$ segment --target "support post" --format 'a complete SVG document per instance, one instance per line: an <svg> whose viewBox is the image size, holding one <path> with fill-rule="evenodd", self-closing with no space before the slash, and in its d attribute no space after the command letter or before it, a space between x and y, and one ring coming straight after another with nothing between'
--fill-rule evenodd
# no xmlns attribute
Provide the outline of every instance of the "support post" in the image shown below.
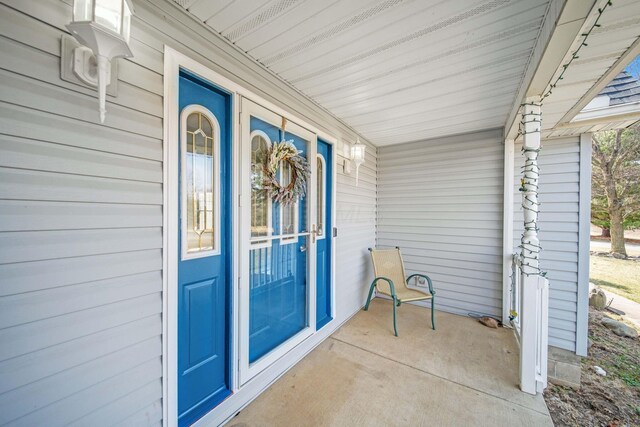
<svg viewBox="0 0 640 427"><path fill-rule="evenodd" d="M513 227L514 205L514 160L515 143L513 139L505 139L504 143L503 202L503 290L502 313L502 319L503 325L509 325L509 317L513 291L511 278L513 258Z"/></svg>
<svg viewBox="0 0 640 427"><path fill-rule="evenodd" d="M524 231L521 239L522 283L522 297L520 360L520 384L522 391L533 394L542 392L547 384L548 322L548 281L544 278L539 265L540 245L538 235L538 224L539 202L538 198L539 180L538 154L540 150L541 130L541 105L537 97L528 99L522 106L523 152L525 159L521 181L522 203L524 218Z"/></svg>

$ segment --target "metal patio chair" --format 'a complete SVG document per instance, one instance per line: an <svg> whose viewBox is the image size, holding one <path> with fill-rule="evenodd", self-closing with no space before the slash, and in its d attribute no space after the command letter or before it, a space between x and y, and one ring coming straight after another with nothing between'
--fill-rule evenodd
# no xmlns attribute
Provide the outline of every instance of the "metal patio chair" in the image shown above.
<svg viewBox="0 0 640 427"><path fill-rule="evenodd" d="M367 311L371 300L374 288L380 293L391 297L393 301L393 324L396 337L398 335L396 321L396 307L400 306L402 302L418 301L431 299L431 317L432 329L435 330L434 309L435 292L431 280L427 275L421 274L414 274L408 277L406 276L400 248L396 247L395 249L369 249L372 259L374 268L375 278L371 284L366 304L364 310ZM429 293L416 289L407 287L407 282L416 277L424 278L428 284Z"/></svg>

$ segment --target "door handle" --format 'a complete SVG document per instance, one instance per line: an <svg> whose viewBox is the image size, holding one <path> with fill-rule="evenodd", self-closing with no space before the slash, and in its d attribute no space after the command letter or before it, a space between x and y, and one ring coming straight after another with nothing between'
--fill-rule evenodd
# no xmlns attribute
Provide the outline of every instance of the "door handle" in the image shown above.
<svg viewBox="0 0 640 427"><path fill-rule="evenodd" d="M306 252L307 248L306 245L302 245L302 247L301 245L299 249L300 251L301 252Z"/></svg>
<svg viewBox="0 0 640 427"><path fill-rule="evenodd" d="M317 228L316 224L313 224L312 227L311 235L312 239L312 243L315 243L316 239L317 232Z"/></svg>

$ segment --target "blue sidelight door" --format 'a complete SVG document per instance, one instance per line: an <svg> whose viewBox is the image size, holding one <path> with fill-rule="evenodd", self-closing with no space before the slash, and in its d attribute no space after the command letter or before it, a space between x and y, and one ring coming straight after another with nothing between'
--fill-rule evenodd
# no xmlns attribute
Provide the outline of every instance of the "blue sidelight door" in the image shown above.
<svg viewBox="0 0 640 427"><path fill-rule="evenodd" d="M332 169L332 146L318 138L317 147L316 180L317 185L316 198L316 259L316 329L320 329L332 319L331 293L332 267L331 263L332 257Z"/></svg>
<svg viewBox="0 0 640 427"><path fill-rule="evenodd" d="M308 157L309 141L289 131L283 132L278 125L259 117L251 116L249 120L251 167L251 231L249 249L249 363L254 363L308 326L308 287L307 272L308 264L307 237L307 197L302 197L296 202L288 205L274 201L261 186L268 151L272 145L283 140L291 141L304 157ZM282 185L287 185L291 178L291 171L285 163L279 166L279 180Z"/></svg>
<svg viewBox="0 0 640 427"><path fill-rule="evenodd" d="M230 395L230 330L231 256L231 125L231 95L185 71L181 71L179 81L180 139L179 166L178 306L178 419L180 426L190 425Z"/></svg>

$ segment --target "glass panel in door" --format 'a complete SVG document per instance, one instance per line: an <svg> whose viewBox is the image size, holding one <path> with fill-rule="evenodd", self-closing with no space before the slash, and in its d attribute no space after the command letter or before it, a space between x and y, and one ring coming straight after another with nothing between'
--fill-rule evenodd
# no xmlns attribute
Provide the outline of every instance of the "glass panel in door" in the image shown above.
<svg viewBox="0 0 640 427"><path fill-rule="evenodd" d="M255 362L303 330L308 326L308 282L307 201L305 197L290 205L272 201L261 184L261 179L267 160L266 153L273 143L291 139L303 156L308 157L309 141L291 132L283 133L278 127L257 117L250 116L251 155L251 228L249 256L249 363ZM286 184L291 178L291 172L285 164L279 167L279 182Z"/></svg>

